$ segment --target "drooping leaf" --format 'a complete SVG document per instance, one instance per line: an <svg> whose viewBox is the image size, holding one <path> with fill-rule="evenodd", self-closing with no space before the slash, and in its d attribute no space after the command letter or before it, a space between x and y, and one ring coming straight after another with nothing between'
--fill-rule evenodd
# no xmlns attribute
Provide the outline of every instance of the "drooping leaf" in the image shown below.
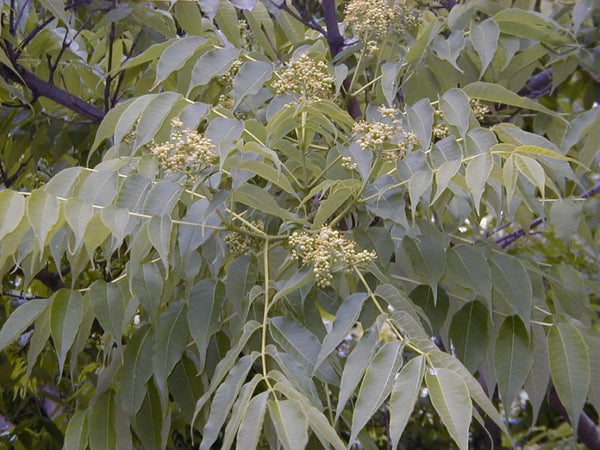
<svg viewBox="0 0 600 450"><path fill-rule="evenodd" d="M548 347L551 377L559 397L566 409L571 424L579 424L579 417L585 403L591 378L590 361L587 346L580 331L574 326L565 322L558 322L548 332Z"/></svg>
<svg viewBox="0 0 600 450"><path fill-rule="evenodd" d="M302 405L298 402L294 400L269 400L268 404L269 414L272 421L275 426L279 440L286 450L301 450L305 449L308 442L308 421L303 411Z"/></svg>
<svg viewBox="0 0 600 450"><path fill-rule="evenodd" d="M394 382L389 403L390 419L390 437L393 450L397 447L404 430L412 413L417 400L425 371L424 357L419 355L409 361L401 370Z"/></svg>
<svg viewBox="0 0 600 450"><path fill-rule="evenodd" d="M468 449L469 428L472 414L472 406L469 391L461 376L451 370L443 368L437 368L426 373L425 378L432 404L438 413L450 435L454 440L460 449Z"/></svg>
<svg viewBox="0 0 600 450"><path fill-rule="evenodd" d="M368 367L361 385L353 414L351 432L350 443L354 442L359 433L375 413L390 394L394 380L402 363L402 356L401 354L402 344L396 341L395 342L384 344L374 357Z"/></svg>
<svg viewBox="0 0 600 450"><path fill-rule="evenodd" d="M188 60L202 45L206 43L206 39L199 36L186 36L171 43L162 53L158 61L156 69L156 78L153 85L155 86L162 82L172 73L182 68Z"/></svg>
<svg viewBox="0 0 600 450"><path fill-rule="evenodd" d="M26 302L15 310L8 318L0 330L0 352L20 336L27 328L32 323L47 309L51 302L51 299L37 299Z"/></svg>
<svg viewBox="0 0 600 450"><path fill-rule="evenodd" d="M331 330L324 339L315 364L315 368L318 368L325 359L329 356L348 334L358 318L362 308L363 303L368 296L366 293L355 293L346 298L337 311Z"/></svg>
<svg viewBox="0 0 600 450"><path fill-rule="evenodd" d="M527 377L533 361L533 349L527 329L520 318L517 316L511 316L505 319L499 332L494 351L494 363L500 394L505 405L509 407L516 396L521 389Z"/></svg>
<svg viewBox="0 0 600 450"><path fill-rule="evenodd" d="M67 353L71 347L74 341L80 325L83 319L83 300L82 296L79 292L65 289L62 289L53 295L52 300L50 326L52 338L57 352L59 363L59 371L62 372Z"/></svg>
<svg viewBox="0 0 600 450"><path fill-rule="evenodd" d="M25 208L26 204L24 196L12 190L6 189L0 191L0 217L2 217L2 222L0 225L0 241L8 234L16 229L25 213Z"/></svg>
<svg viewBox="0 0 600 450"><path fill-rule="evenodd" d="M242 420L237 435L237 448L244 450L252 450L256 448L258 443L263 424L267 403L269 396L269 392L267 391L259 394L251 400L246 411L246 415Z"/></svg>
<svg viewBox="0 0 600 450"><path fill-rule="evenodd" d="M474 301L468 303L459 310L454 316L450 325L449 332L449 336L456 350L457 357L462 361L467 369L474 373L478 368L486 353L489 339L489 312L485 306L479 301Z"/></svg>
<svg viewBox="0 0 600 450"><path fill-rule="evenodd" d="M498 42L500 35L500 30L496 22L491 19L486 20L479 23L473 22L470 29L471 31L471 42L479 57L481 62L481 75L483 75L491 62L498 47Z"/></svg>
<svg viewBox="0 0 600 450"><path fill-rule="evenodd" d="M153 371L152 362L153 335L150 326L145 326L140 328L134 333L125 350L123 358L124 362L121 371L119 398L122 409L128 416L131 420L136 415L142 404L146 395L147 388L146 384L152 375Z"/></svg>

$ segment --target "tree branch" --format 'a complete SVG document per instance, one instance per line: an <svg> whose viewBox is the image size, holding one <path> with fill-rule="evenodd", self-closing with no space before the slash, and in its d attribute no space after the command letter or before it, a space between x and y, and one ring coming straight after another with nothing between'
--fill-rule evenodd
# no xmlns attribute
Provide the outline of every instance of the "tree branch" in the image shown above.
<svg viewBox="0 0 600 450"><path fill-rule="evenodd" d="M495 241L503 248L505 248L521 237L525 236L528 232L521 228L520 229L510 233ZM591 197L600 192L600 183L599 183L579 196L579 198L583 199ZM539 217L531 222L529 228L530 230L536 228L543 223L547 219L544 217Z"/></svg>
<svg viewBox="0 0 600 450"><path fill-rule="evenodd" d="M13 81L22 84L31 91L34 97L42 96L52 100L96 123L101 121L105 114L102 110L78 97L58 87L52 83L44 81L17 63L13 65L21 76L22 80L11 72L8 68L2 75L6 78L10 78Z"/></svg>

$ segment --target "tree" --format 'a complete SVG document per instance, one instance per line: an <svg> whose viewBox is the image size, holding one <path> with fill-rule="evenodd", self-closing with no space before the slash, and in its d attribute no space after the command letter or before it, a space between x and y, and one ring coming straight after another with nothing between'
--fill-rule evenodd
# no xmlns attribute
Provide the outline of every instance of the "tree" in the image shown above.
<svg viewBox="0 0 600 450"><path fill-rule="evenodd" d="M3 306L0 332L3 441L16 448L188 448L322 448L422 446L507 447L532 441L600 448L600 356L598 352L599 151L600 145L598 1L352 1L209 0L160 2L5 0L1 3L0 94L2 125L0 259Z"/></svg>

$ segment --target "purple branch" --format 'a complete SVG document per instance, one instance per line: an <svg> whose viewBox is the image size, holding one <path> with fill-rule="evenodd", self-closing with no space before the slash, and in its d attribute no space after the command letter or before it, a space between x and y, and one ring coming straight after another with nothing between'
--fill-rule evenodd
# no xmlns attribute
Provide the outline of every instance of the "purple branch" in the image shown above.
<svg viewBox="0 0 600 450"><path fill-rule="evenodd" d="M525 236L528 232L521 228L513 232L496 240L496 243L500 245L503 248L505 248L521 237ZM600 183L590 189L581 194L579 197L583 199L591 197L600 192ZM539 217L531 222L529 228L530 230L535 228L542 224L546 219L545 217Z"/></svg>

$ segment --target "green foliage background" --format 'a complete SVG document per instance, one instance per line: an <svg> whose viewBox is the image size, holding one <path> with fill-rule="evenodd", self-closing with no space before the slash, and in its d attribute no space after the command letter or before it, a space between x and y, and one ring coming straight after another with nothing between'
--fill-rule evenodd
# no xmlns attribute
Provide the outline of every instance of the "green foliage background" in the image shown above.
<svg viewBox="0 0 600 450"><path fill-rule="evenodd" d="M484 448L539 444L556 447L599 446L600 368L598 317L600 94L599 1L341 1L216 0L145 2L70 0L2 0L0 30L0 182L0 270L2 285L0 344L0 442L11 448L339 448ZM171 140L176 116L186 133L208 138L215 158L189 170L166 170L156 146ZM331 285L316 283L322 276L314 255L299 261L288 238L297 232L327 254ZM321 228L338 230L346 248L336 257ZM373 260L355 264L343 259L352 250L374 252ZM352 3L362 15L353 22L348 8ZM392 130L378 142L373 129Z"/></svg>

